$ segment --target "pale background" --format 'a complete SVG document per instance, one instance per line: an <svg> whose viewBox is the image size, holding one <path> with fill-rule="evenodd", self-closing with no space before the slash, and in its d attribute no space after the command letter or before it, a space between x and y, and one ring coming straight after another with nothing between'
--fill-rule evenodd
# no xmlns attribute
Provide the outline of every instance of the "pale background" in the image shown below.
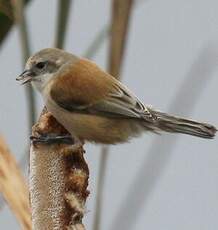
<svg viewBox="0 0 218 230"><path fill-rule="evenodd" d="M198 139L194 137L179 135L169 135L157 136L146 134L130 143L112 147L108 165L103 208L102 230L126 229L145 230L216 230L218 225L218 138L211 140ZM146 104L150 104L159 109L203 121L209 121L218 126L217 88L218 84L218 0L139 0L133 12L127 50L122 74L123 80ZM15 77L22 71L21 65L22 61L17 30L13 29L1 49L0 56L1 69L0 88L0 133L4 135L18 161L22 158L27 143L27 116L24 89L15 81ZM66 50L82 56L91 42L102 28L109 23L110 15L110 0L76 0L73 4L66 42ZM57 1L51 0L37 0L28 5L27 11L29 31L31 35L32 52L53 45L56 20L56 13ZM89 230L93 221L95 193L99 161L100 148L90 144L85 146L87 152L86 157L90 170L89 189L91 193L87 203L87 212L84 219L85 224ZM19 229L17 222L7 206L0 214L0 229ZM106 69L107 47L106 40L93 60ZM38 99L39 113L42 107L41 99Z"/></svg>

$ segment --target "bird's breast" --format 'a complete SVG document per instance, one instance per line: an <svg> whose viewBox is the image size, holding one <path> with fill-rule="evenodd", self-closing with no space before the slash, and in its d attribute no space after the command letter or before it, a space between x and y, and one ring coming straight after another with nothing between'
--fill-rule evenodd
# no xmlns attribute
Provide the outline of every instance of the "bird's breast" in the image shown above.
<svg viewBox="0 0 218 230"><path fill-rule="evenodd" d="M51 98L47 97L46 104L47 108L57 120L60 123L71 133L71 135L83 140L99 143L106 144L114 144L123 142L127 141L130 137L139 135L138 134L142 131L139 124L133 121L129 120L121 119L123 120L110 118L100 116L68 111L58 106Z"/></svg>

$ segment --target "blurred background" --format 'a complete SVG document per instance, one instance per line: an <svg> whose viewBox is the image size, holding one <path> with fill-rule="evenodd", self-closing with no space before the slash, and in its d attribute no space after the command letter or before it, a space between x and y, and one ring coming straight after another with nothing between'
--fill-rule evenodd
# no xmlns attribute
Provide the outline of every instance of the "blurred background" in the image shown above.
<svg viewBox="0 0 218 230"><path fill-rule="evenodd" d="M14 79L23 71L23 64L26 56L46 47L57 46L80 56L86 56L93 60L104 69L121 77L123 82L138 95L141 100L157 109L201 121L205 121L218 126L217 116L218 112L217 102L218 98L218 2L214 0L131 0L93 0L87 1L29 0L24 9L24 19L18 8L15 12L16 26L10 27L7 34L3 31L6 25L5 16L13 24L9 9L4 7L4 1L0 1L0 32L0 42L0 132L6 140L13 154L23 171L26 179L28 175L28 139L32 120L38 117L43 107L42 99L34 91L36 115L32 118L29 104L32 91L20 86ZM83 221L87 229L100 230L98 229L111 230L117 229L133 230L182 230L186 229L199 230L216 230L218 225L218 139L208 140L182 135L163 134L158 136L151 134L145 134L130 143L111 147L107 149L90 144L85 144L86 156L90 171L89 187L90 193L86 206L86 213ZM0 201L0 229L20 229L19 224L8 206L1 196ZM25 28L29 47L29 53L22 43L25 39ZM96 197L102 197L101 202L96 205ZM19 0L10 2L16 5ZM61 6L63 2L70 5Z"/></svg>

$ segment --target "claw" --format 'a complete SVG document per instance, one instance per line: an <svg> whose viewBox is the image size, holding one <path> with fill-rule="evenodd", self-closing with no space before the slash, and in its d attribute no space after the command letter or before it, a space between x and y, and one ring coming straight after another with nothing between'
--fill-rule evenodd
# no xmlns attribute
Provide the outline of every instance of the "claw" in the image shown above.
<svg viewBox="0 0 218 230"><path fill-rule="evenodd" d="M60 136L52 134L43 134L38 137L32 135L31 137L30 135L30 140L31 140L33 144L40 144L38 143L44 144L42 143L47 144L70 144L70 145L74 144L74 141L70 135L66 135Z"/></svg>

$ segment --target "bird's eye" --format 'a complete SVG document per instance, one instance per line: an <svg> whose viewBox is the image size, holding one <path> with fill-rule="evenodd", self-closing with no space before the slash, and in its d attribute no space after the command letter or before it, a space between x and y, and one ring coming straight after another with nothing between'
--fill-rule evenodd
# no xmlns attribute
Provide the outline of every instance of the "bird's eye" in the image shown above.
<svg viewBox="0 0 218 230"><path fill-rule="evenodd" d="M46 62L38 62L35 66L37 67L35 68L42 69L46 66Z"/></svg>

